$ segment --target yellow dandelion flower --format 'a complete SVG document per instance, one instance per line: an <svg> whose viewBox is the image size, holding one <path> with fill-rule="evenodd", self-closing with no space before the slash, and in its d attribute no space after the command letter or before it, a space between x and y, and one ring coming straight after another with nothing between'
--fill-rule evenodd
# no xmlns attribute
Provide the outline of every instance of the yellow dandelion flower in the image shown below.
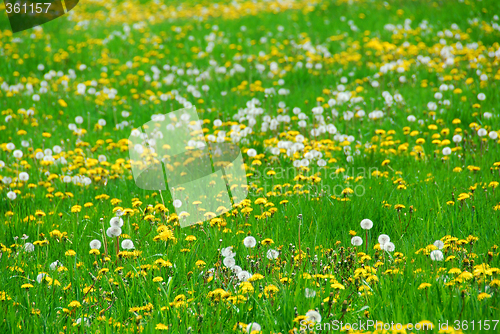
<svg viewBox="0 0 500 334"><path fill-rule="evenodd" d="M70 308L77 308L81 307L81 303L77 301L73 301L69 303L68 306Z"/></svg>
<svg viewBox="0 0 500 334"><path fill-rule="evenodd" d="M419 285L418 289L420 290L425 289L431 286L431 284L429 283L423 283Z"/></svg>

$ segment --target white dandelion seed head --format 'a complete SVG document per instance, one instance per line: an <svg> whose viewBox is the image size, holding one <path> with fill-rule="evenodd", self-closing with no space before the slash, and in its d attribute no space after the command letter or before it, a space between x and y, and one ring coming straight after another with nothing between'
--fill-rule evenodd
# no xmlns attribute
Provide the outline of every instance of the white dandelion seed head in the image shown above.
<svg viewBox="0 0 500 334"><path fill-rule="evenodd" d="M318 312L314 310L309 310L306 314L306 320L312 322L317 323L321 323L322 318L319 312Z"/></svg>
<svg viewBox="0 0 500 334"><path fill-rule="evenodd" d="M248 237L244 238L243 243L247 248L254 248L256 245L256 239L252 236L246 236Z"/></svg>
<svg viewBox="0 0 500 334"><path fill-rule="evenodd" d="M96 239L95 239L91 241L90 244L89 243L91 249L95 249L97 250L101 248L101 241L100 241Z"/></svg>
<svg viewBox="0 0 500 334"><path fill-rule="evenodd" d="M477 136L483 137L487 135L488 133L488 131L486 129L482 128L480 129L479 129L477 133L479 135Z"/></svg>
<svg viewBox="0 0 500 334"><path fill-rule="evenodd" d="M390 237L386 234L381 234L378 238L378 242L382 245L388 242L390 242Z"/></svg>
<svg viewBox="0 0 500 334"><path fill-rule="evenodd" d="M491 131L490 133L489 131L488 137L489 135L490 139L495 140L499 138L497 137L499 137L497 132L495 131Z"/></svg>
<svg viewBox="0 0 500 334"><path fill-rule="evenodd" d="M21 172L20 174L19 172L19 180L23 181L24 182L29 180L29 174L25 172Z"/></svg>
<svg viewBox="0 0 500 334"><path fill-rule="evenodd" d="M254 322L250 322L247 326L246 329L247 333L252 333L250 332L256 331L260 332L261 331L261 327L258 323Z"/></svg>
<svg viewBox="0 0 500 334"><path fill-rule="evenodd" d="M455 135L454 135L452 139L454 141L452 142L458 143L462 141L462 136L458 134L457 134Z"/></svg>
<svg viewBox="0 0 500 334"><path fill-rule="evenodd" d="M54 153L58 154L62 152L62 148L60 146L56 145L53 147L53 149Z"/></svg>
<svg viewBox="0 0 500 334"><path fill-rule="evenodd" d="M440 240L436 240L433 244L435 246L439 249L443 249L444 245L444 242Z"/></svg>
<svg viewBox="0 0 500 334"><path fill-rule="evenodd" d="M25 244L24 247L25 251L28 252L33 252L35 248L35 247L31 242L30 244L29 242Z"/></svg>
<svg viewBox="0 0 500 334"><path fill-rule="evenodd" d="M15 192L11 191L10 190L7 194L7 197L11 200L15 200L17 198L17 194Z"/></svg>
<svg viewBox="0 0 500 334"><path fill-rule="evenodd" d="M230 247L223 248L221 251L221 255L224 257L228 257L233 258L236 256L236 253L232 251L232 246L228 246Z"/></svg>
<svg viewBox="0 0 500 334"><path fill-rule="evenodd" d="M390 241L388 242L383 244L382 249L388 252L393 252L395 249L395 245L391 242Z"/></svg>
<svg viewBox="0 0 500 334"><path fill-rule="evenodd" d="M443 147L442 154L445 156L447 156L451 154L452 152L451 148L449 147L445 147L444 149Z"/></svg>
<svg viewBox="0 0 500 334"><path fill-rule="evenodd" d="M361 237L357 236L354 236L351 240L351 244L354 246L358 246L362 245L363 241Z"/></svg>
<svg viewBox="0 0 500 334"><path fill-rule="evenodd" d="M373 222L369 219L363 219L360 224L363 229L368 230L372 228L373 226Z"/></svg>
<svg viewBox="0 0 500 334"><path fill-rule="evenodd" d="M20 150L15 150L13 153L13 155L14 157L19 159L23 157L23 152Z"/></svg>
<svg viewBox="0 0 500 334"><path fill-rule="evenodd" d="M90 327L89 326L91 325L90 320L89 318L85 317L81 318L81 317L76 320L76 325L80 325L83 321L84 326Z"/></svg>
<svg viewBox="0 0 500 334"><path fill-rule="evenodd" d="M230 269L232 269L235 265L235 261L233 257L228 257L224 258L223 262L224 266L225 266Z"/></svg>
<svg viewBox="0 0 500 334"><path fill-rule="evenodd" d="M231 268L231 269L234 274L237 275L242 271L242 268L239 266L236 265Z"/></svg>
<svg viewBox="0 0 500 334"><path fill-rule="evenodd" d="M306 288L305 289L305 297L308 298L314 298L316 295L316 291L312 289Z"/></svg>
<svg viewBox="0 0 500 334"><path fill-rule="evenodd" d="M113 227L122 227L124 222L123 223L123 219L119 217L112 217L110 220L110 226Z"/></svg>
<svg viewBox="0 0 500 334"><path fill-rule="evenodd" d="M180 208L182 205L182 201L178 199L177 199L173 201L173 206L176 208Z"/></svg>
<svg viewBox="0 0 500 334"><path fill-rule="evenodd" d="M277 258L278 258L279 254L279 251L272 249L270 249L268 250L266 255L269 260L273 260Z"/></svg>
<svg viewBox="0 0 500 334"><path fill-rule="evenodd" d="M134 245L132 240L128 239L126 239L121 242L121 247L124 249L134 249Z"/></svg>
<svg viewBox="0 0 500 334"><path fill-rule="evenodd" d="M254 149L248 149L247 152L246 152L249 157L255 157L257 155L257 151Z"/></svg>
<svg viewBox="0 0 500 334"><path fill-rule="evenodd" d="M430 256L431 260L436 261L442 261L444 258L443 253L439 250L433 250L430 254Z"/></svg>
<svg viewBox="0 0 500 334"><path fill-rule="evenodd" d="M253 276L247 271L241 271L237 276L240 281L246 281Z"/></svg>
<svg viewBox="0 0 500 334"><path fill-rule="evenodd" d="M56 270L58 266L63 265L57 260L53 262L49 265L50 270L51 269L52 270Z"/></svg>
<svg viewBox="0 0 500 334"><path fill-rule="evenodd" d="M36 281L39 283L43 282L41 281L48 275L45 273L39 273L37 276Z"/></svg>
<svg viewBox="0 0 500 334"><path fill-rule="evenodd" d="M117 237L121 235L122 233L121 227L113 226L109 228L106 231L107 236L111 238Z"/></svg>

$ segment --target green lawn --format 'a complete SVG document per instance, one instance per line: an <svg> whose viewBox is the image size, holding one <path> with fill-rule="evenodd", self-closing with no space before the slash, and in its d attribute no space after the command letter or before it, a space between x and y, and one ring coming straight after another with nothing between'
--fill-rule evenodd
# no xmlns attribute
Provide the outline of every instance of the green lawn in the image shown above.
<svg viewBox="0 0 500 334"><path fill-rule="evenodd" d="M496 1L367 1L167 1L83 1L63 17L36 28L12 35L6 14L0 20L0 218L0 333L155 333L163 330L169 333L287 333L335 331L337 324L393 324L389 333L419 333L470 333L499 332L500 296L499 224L500 220L500 113L500 4ZM192 106L196 107L208 142L215 136L241 146L248 179L248 198L220 216L182 229L169 191L143 190L136 186L131 170L128 141L131 131L152 120L153 116ZM119 238L106 233L111 219L121 212L123 224ZM361 220L370 218L374 227L363 230ZM381 233L390 236L390 242L379 243Z"/></svg>

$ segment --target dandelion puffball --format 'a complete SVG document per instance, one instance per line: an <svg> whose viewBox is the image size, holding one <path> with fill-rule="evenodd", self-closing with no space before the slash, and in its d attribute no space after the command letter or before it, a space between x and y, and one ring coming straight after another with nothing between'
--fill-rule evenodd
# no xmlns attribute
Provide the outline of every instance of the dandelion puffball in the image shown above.
<svg viewBox="0 0 500 334"><path fill-rule="evenodd" d="M308 298L314 298L316 295L316 291L312 289L306 288L305 289L305 297Z"/></svg>
<svg viewBox="0 0 500 334"><path fill-rule="evenodd" d="M269 249L267 252L267 258L270 260L276 259L279 255L279 252L278 251L273 249Z"/></svg>
<svg viewBox="0 0 500 334"><path fill-rule="evenodd" d="M240 281L246 281L253 276L247 271L241 271L237 276Z"/></svg>
<svg viewBox="0 0 500 334"><path fill-rule="evenodd" d="M52 270L56 270L59 265L60 265L60 263L57 259L56 261L52 262L49 267Z"/></svg>
<svg viewBox="0 0 500 334"><path fill-rule="evenodd" d="M90 242L90 248L93 249L97 249L97 250L101 248L101 242L99 240L95 239Z"/></svg>
<svg viewBox="0 0 500 334"><path fill-rule="evenodd" d="M106 231L107 236L111 238L120 236L122 233L121 227L113 226L109 228Z"/></svg>
<svg viewBox="0 0 500 334"><path fill-rule="evenodd" d="M433 250L430 254L430 256L431 260L436 261L442 261L444 258L443 253L439 250Z"/></svg>
<svg viewBox="0 0 500 334"><path fill-rule="evenodd" d="M246 236L248 237L244 238L243 243L247 248L254 248L256 245L256 239L252 236Z"/></svg>
<svg viewBox="0 0 500 334"><path fill-rule="evenodd" d="M388 252L393 252L395 249L395 245L391 242L387 242L382 245L382 249Z"/></svg>
<svg viewBox="0 0 500 334"><path fill-rule="evenodd" d="M173 201L173 206L176 208L180 208L182 205L182 201L181 201L177 199Z"/></svg>
<svg viewBox="0 0 500 334"><path fill-rule="evenodd" d="M369 219L363 219L360 224L363 229L368 230L372 228L373 226L373 222Z"/></svg>
<svg viewBox="0 0 500 334"><path fill-rule="evenodd" d="M25 172L21 172L20 174L19 172L19 180L23 181L24 182L29 180L29 174Z"/></svg>
<svg viewBox="0 0 500 334"><path fill-rule="evenodd" d="M121 228L123 225L123 219L119 217L112 217L110 220L110 226L113 227L117 227Z"/></svg>
<svg viewBox="0 0 500 334"><path fill-rule="evenodd" d="M13 155L14 157L19 159L23 157L23 152L20 150L15 150L13 153Z"/></svg>
<svg viewBox="0 0 500 334"><path fill-rule="evenodd" d="M247 326L246 329L247 333L250 333L254 331L260 332L261 331L261 327L258 323L254 322L250 322Z"/></svg>
<svg viewBox="0 0 500 334"><path fill-rule="evenodd" d="M486 129L482 128L480 129L479 129L477 133L479 135L477 136L483 137L487 135L488 133L488 131Z"/></svg>
<svg viewBox="0 0 500 334"><path fill-rule="evenodd" d="M382 245L389 242L390 241L390 237L389 236L385 234L381 234L378 238L378 242Z"/></svg>
<svg viewBox="0 0 500 334"><path fill-rule="evenodd" d="M355 246L359 246L362 245L363 241L361 237L357 236L354 236L351 240L351 244Z"/></svg>
<svg viewBox="0 0 500 334"><path fill-rule="evenodd" d="M132 240L128 239L126 239L121 242L121 247L124 249L134 249L134 245Z"/></svg>
<svg viewBox="0 0 500 334"><path fill-rule="evenodd" d="M35 247L31 242L30 244L29 242L25 244L24 248L26 252L33 252L35 248Z"/></svg>
<svg viewBox="0 0 500 334"><path fill-rule="evenodd" d="M437 240L432 244L435 246L439 249L441 249L445 246L444 245L443 241L439 240Z"/></svg>
<svg viewBox="0 0 500 334"><path fill-rule="evenodd" d="M234 258L236 254L235 252L232 252L232 246L228 246L230 247L223 248L221 251L221 255L226 258L227 257Z"/></svg>
<svg viewBox="0 0 500 334"><path fill-rule="evenodd" d="M318 312L314 310L310 310L305 314L306 316L306 320L312 322L317 323L321 323L322 318L319 312Z"/></svg>
<svg viewBox="0 0 500 334"><path fill-rule="evenodd" d="M15 192L11 191L10 190L7 194L7 197L11 200L15 200L17 198L17 194Z"/></svg>
<svg viewBox="0 0 500 334"><path fill-rule="evenodd" d="M230 269L234 267L235 265L235 261L233 257L228 257L224 258L223 262L224 266L225 266Z"/></svg>
<svg viewBox="0 0 500 334"><path fill-rule="evenodd" d="M47 275L46 273L42 273L38 274L36 279L38 283L41 283L42 281Z"/></svg>
<svg viewBox="0 0 500 334"><path fill-rule="evenodd" d="M249 157L255 157L257 155L257 151L254 149L248 149L247 152L246 152Z"/></svg>
<svg viewBox="0 0 500 334"><path fill-rule="evenodd" d="M444 149L443 147L442 153L445 157L446 156L450 155L452 151L451 148L447 147L445 147Z"/></svg>

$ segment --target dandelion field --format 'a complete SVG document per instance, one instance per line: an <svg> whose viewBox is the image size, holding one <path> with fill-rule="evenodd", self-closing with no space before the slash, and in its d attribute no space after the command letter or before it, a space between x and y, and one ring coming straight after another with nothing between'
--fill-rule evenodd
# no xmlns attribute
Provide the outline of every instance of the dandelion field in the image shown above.
<svg viewBox="0 0 500 334"><path fill-rule="evenodd" d="M326 324L343 323L345 332L375 332L375 328L354 330L345 325L369 321L403 325L377 333L500 333L500 264L499 255L500 189L500 117L500 4L496 1L353 1L335 0L289 1L93 1L82 2L65 16L42 26L13 35L5 15L0 22L0 111L0 333L320 333ZM143 191L134 184L127 141L132 130L171 111L194 106L201 117L206 141L236 142L242 149L249 186L247 199L221 215L182 229L169 191ZM439 327L448 320L449 329Z"/></svg>

